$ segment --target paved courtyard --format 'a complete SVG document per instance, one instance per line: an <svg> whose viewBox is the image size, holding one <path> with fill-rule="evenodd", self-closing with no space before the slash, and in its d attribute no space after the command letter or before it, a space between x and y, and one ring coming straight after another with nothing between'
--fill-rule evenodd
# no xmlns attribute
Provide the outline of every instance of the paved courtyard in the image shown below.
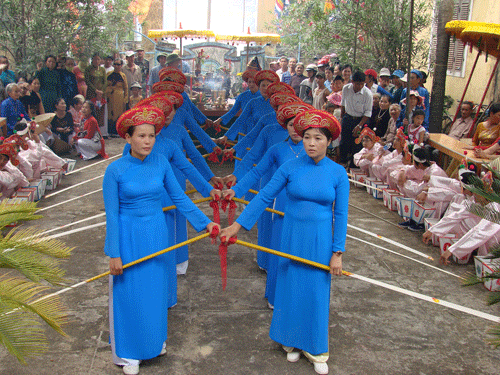
<svg viewBox="0 0 500 375"><path fill-rule="evenodd" d="M346 375L396 374L435 375L448 374L498 374L500 367L499 351L485 344L486 332L493 324L489 321L348 277L334 278L331 291L330 339L330 374ZM143 362L140 374L202 375L211 374L315 374L312 366L303 356L298 363L287 363L285 355L278 344L270 340L268 332L272 314L264 298L265 273L257 268L255 251L236 245L230 246L228 256L228 282L226 291L222 291L218 247L205 239L190 245L190 262L187 275L178 277L178 304L169 311L169 336L166 356ZM406 289L499 316L499 306L486 306L485 300L489 292L480 285L464 288L458 278L427 266L432 265L461 276L474 271L473 265L443 267L438 264L439 249L422 243L421 235L396 227L399 217L385 208L380 200L372 199L363 189L351 187L349 224L389 238L433 257L433 261L350 228L344 263L345 270ZM108 286L106 277L61 295L68 310L70 322L64 327L69 337L63 337L49 331L50 349L42 358L30 359L26 367L0 348L0 374L29 375L120 374L122 369L112 364L109 337L108 314ZM105 226L100 226L61 237L68 245L75 247L70 260L63 262L69 286L106 271L108 262L103 253ZM43 212L44 218L32 224L44 229L51 229L104 212L102 193L98 192ZM102 177L40 201L39 207L46 207L101 188ZM63 178L59 190L104 174L108 161ZM111 156L121 153L124 141L120 139L107 140L107 152ZM256 227L249 232L242 231L239 239L257 243ZM57 233L95 224L105 220L101 217L64 229ZM212 166L218 176L230 173L232 165ZM211 210L206 202L199 205L211 218ZM77 169L96 162L77 161ZM395 254L374 246L374 244L392 250ZM189 237L197 235L190 226ZM226 215L221 213L224 222Z"/></svg>

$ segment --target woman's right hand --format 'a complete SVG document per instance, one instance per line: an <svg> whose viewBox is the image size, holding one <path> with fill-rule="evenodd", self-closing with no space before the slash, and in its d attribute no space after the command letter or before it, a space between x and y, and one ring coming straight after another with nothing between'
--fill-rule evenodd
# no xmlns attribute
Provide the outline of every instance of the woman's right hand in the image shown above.
<svg viewBox="0 0 500 375"><path fill-rule="evenodd" d="M226 136L222 136L216 139L216 143L220 145L225 145L227 142L228 138Z"/></svg>
<svg viewBox="0 0 500 375"><path fill-rule="evenodd" d="M224 193L223 199L228 200L230 200L235 197L235 193L233 189L227 189L229 190L225 190Z"/></svg>
<svg viewBox="0 0 500 375"><path fill-rule="evenodd" d="M228 239L232 237L236 237L237 234L241 228L241 225L236 222L235 222L230 226L225 228L220 231L219 237L221 240L224 238L226 242Z"/></svg>
<svg viewBox="0 0 500 375"><path fill-rule="evenodd" d="M123 266L122 261L120 257L116 257L118 258L110 258L109 263L110 274L113 275L119 275L123 274Z"/></svg>
<svg viewBox="0 0 500 375"><path fill-rule="evenodd" d="M229 187L230 186L234 186L236 184L237 178L232 174L231 174L224 177L223 176L223 180L224 186L229 186L226 184L230 183Z"/></svg>

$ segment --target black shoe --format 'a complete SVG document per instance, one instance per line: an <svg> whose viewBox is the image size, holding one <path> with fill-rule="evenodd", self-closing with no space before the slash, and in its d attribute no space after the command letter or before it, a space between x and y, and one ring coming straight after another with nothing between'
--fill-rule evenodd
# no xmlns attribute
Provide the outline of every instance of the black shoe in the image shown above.
<svg viewBox="0 0 500 375"><path fill-rule="evenodd" d="M412 224L412 220L408 220L398 223L398 226L402 228L409 228Z"/></svg>
<svg viewBox="0 0 500 375"><path fill-rule="evenodd" d="M415 222L414 222L410 225L409 225L408 229L413 232L423 232L425 228L424 225L425 224L418 224Z"/></svg>

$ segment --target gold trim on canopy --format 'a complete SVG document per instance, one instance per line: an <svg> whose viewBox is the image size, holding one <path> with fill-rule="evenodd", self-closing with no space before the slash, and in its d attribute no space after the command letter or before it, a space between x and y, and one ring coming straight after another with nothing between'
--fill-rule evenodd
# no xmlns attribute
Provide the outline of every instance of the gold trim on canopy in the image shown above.
<svg viewBox="0 0 500 375"><path fill-rule="evenodd" d="M446 32L451 35L452 35L466 44L473 46L480 50L496 57L500 57L500 24L458 20L447 22L446 27Z"/></svg>
<svg viewBox="0 0 500 375"><path fill-rule="evenodd" d="M215 40L219 42L243 42L247 43L254 42L259 44L270 43L275 43L273 44L281 43L281 38L279 34L252 33L245 33L243 34L224 35L218 34L216 35Z"/></svg>
<svg viewBox="0 0 500 375"><path fill-rule="evenodd" d="M185 37L186 38L211 38L215 37L215 33L210 30L193 30L177 29L175 30L149 30L148 37L153 39L156 38L181 38Z"/></svg>

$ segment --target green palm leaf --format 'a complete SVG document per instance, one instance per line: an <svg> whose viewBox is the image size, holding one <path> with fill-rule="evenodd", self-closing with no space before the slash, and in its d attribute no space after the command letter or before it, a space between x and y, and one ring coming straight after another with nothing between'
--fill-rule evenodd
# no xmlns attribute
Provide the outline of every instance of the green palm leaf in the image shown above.
<svg viewBox="0 0 500 375"><path fill-rule="evenodd" d="M34 214L37 210L36 203L32 202L21 202L15 205L9 204L5 201L0 202L0 229L2 229L7 225L20 221L25 221L38 219L43 216L35 215Z"/></svg>
<svg viewBox="0 0 500 375"><path fill-rule="evenodd" d="M66 316L63 312L63 307L57 295L42 299L39 297L50 288L23 279L0 277L0 342L21 362L25 363L24 357L40 354L47 350L48 345L41 322L42 320L59 333L65 335L61 327L66 321Z"/></svg>

